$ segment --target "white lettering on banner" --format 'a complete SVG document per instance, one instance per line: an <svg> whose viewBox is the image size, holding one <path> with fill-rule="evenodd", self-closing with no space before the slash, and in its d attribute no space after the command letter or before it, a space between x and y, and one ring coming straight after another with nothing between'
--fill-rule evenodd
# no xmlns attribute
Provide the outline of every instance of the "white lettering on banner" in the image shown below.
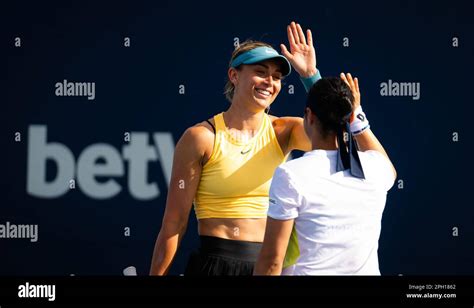
<svg viewBox="0 0 474 308"><path fill-rule="evenodd" d="M78 157L76 167L74 155L66 145L60 143L47 141L47 127L43 125L29 125L27 156L27 193L33 196L43 198L57 198L70 191L69 186L70 179L77 178L77 186L87 196L94 199L106 199L114 197L122 190L121 185L112 177L122 177L125 171L123 160L128 160L128 187L131 195L137 200L149 200L157 197L161 194L156 182L149 183L147 178L148 174L148 162L153 162L159 160L168 186L170 181L174 148L174 142L170 132L159 132L153 133L154 147L148 144L149 136L147 132L131 132L130 142L123 146L122 155L114 146L104 143L93 144L85 148ZM46 180L46 164L47 160L53 161L58 169L55 178L49 181ZM96 181L98 176L103 177L111 177L106 181ZM100 157L101 162L97 162Z"/></svg>

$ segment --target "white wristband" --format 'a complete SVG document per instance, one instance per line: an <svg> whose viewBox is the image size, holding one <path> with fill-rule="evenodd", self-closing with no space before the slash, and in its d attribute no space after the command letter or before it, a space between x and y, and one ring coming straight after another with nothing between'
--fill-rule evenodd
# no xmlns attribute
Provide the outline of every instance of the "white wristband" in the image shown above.
<svg viewBox="0 0 474 308"><path fill-rule="evenodd" d="M358 106L354 112L353 111L354 116L353 120L350 124L350 128L352 135L358 135L360 134L367 129L370 128L369 122L366 117L365 113L363 111L361 106Z"/></svg>

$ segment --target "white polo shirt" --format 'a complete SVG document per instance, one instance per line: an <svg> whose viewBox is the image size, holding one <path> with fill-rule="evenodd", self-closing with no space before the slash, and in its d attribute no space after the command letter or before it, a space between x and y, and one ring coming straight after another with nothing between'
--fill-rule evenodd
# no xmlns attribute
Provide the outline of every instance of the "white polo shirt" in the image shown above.
<svg viewBox="0 0 474 308"><path fill-rule="evenodd" d="M380 275L377 252L381 226L382 215L385 205L387 191L392 187L395 180L390 163L387 158L377 151L358 152L366 179L353 178L347 170L336 173L337 151L313 150L302 157L282 164L276 170L273 177L269 195L270 200L268 216L274 219L283 220L296 219L285 259L282 275Z"/></svg>

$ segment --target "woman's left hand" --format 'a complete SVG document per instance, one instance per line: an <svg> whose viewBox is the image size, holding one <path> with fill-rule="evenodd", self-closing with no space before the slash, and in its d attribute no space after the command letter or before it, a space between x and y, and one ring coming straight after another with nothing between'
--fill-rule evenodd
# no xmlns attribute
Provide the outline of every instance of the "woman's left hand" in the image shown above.
<svg viewBox="0 0 474 308"><path fill-rule="evenodd" d="M317 73L316 66L316 55L312 38L311 30L307 29L307 40L300 25L292 21L291 24L287 26L287 31L290 48L290 53L284 44L280 45L282 54L289 60L293 68L298 72L301 77L310 77Z"/></svg>
<svg viewBox="0 0 474 308"><path fill-rule="evenodd" d="M350 88L354 98L353 106L353 110L357 109L361 104L361 97L359 87L358 79L356 76L354 79L350 73L343 74L345 73L341 73L340 76L341 78Z"/></svg>

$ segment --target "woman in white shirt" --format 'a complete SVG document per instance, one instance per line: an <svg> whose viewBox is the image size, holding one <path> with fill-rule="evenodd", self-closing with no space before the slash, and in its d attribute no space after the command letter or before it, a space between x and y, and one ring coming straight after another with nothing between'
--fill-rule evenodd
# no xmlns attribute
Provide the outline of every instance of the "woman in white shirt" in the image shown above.
<svg viewBox="0 0 474 308"><path fill-rule="evenodd" d="M372 149L364 152L358 151L352 136L362 134L372 134L369 124L360 106L360 95L357 77L353 80L350 74L341 74L341 78L323 78L313 85L308 95L304 121L304 128L312 143L312 151L308 152L302 157L280 165L275 171L270 190L270 204L264 242L253 274L261 275L380 275L377 252L381 226L382 215L385 205L387 191L391 188L396 177L396 172L384 149L375 137L365 139L372 144L359 146ZM349 132L347 142L344 141L344 132Z"/></svg>

